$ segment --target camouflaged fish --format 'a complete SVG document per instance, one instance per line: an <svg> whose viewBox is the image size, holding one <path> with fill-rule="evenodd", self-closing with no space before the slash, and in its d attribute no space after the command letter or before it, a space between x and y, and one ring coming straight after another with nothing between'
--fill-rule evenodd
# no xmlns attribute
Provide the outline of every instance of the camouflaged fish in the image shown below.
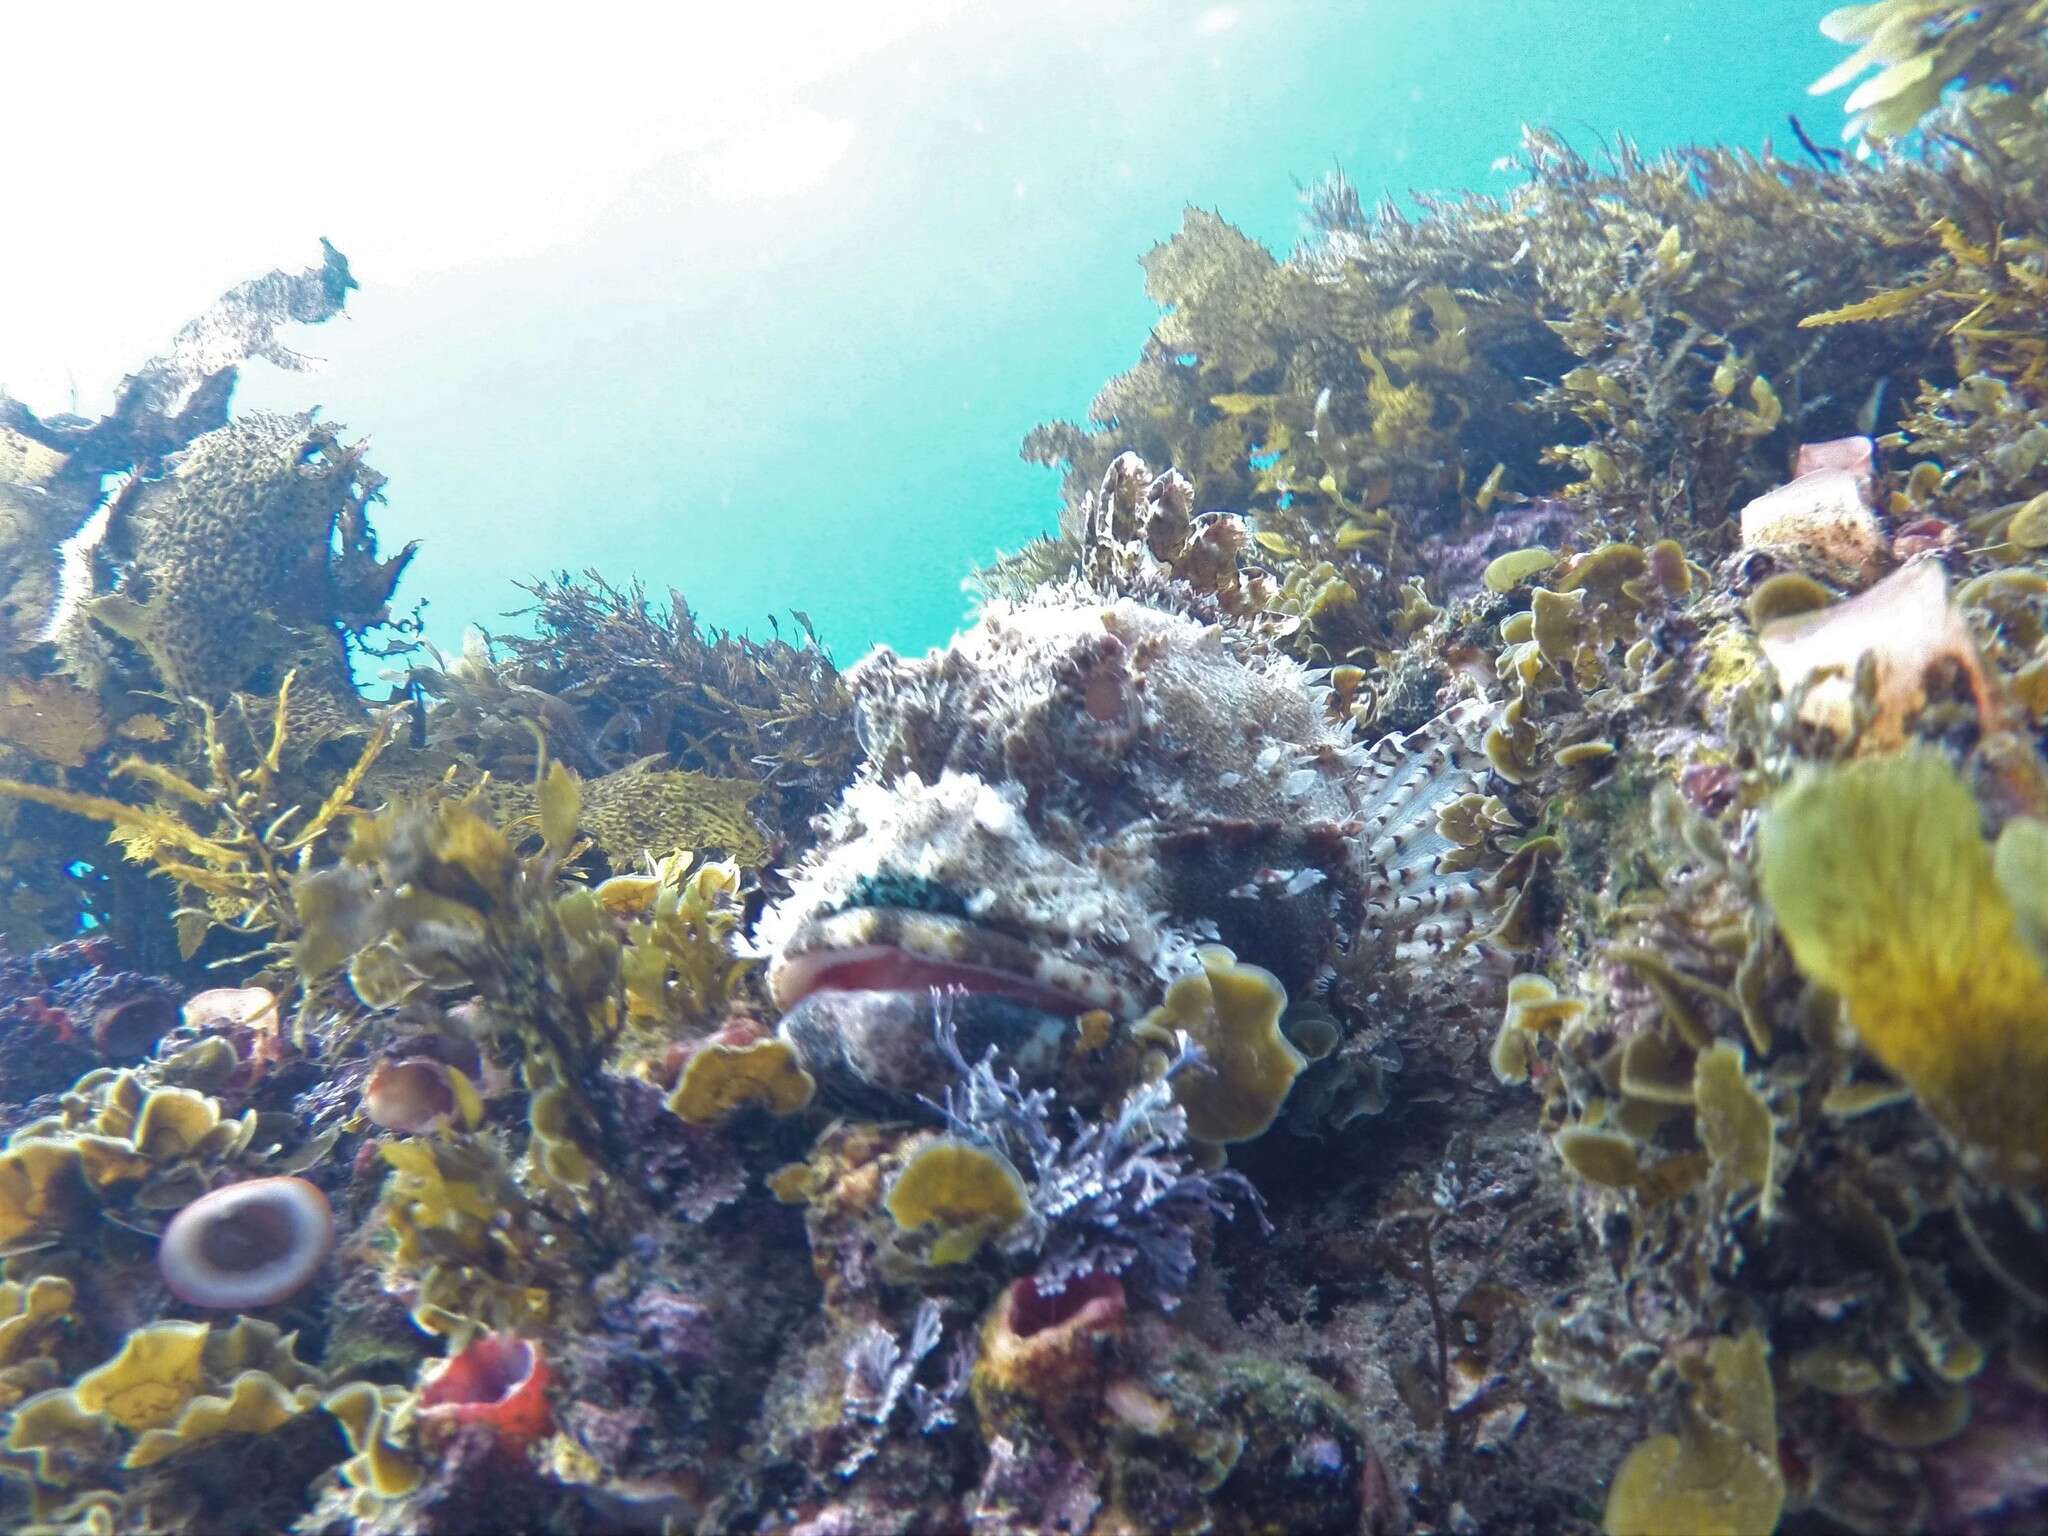
<svg viewBox="0 0 2048 1536"><path fill-rule="evenodd" d="M953 1014L970 1057L995 1044L1026 1079L1051 1080L1071 1045L1075 1019L1096 1009L1133 1022L1214 942L1271 971L1297 997L1325 977L1341 945L1381 944L1391 963L1436 949L1468 929L1478 883L1450 857L1459 846L1438 827L1441 809L1470 792L1486 765L1477 743L1488 706L1469 700L1413 733L1366 747L1335 719L1316 675L1239 627L1070 583L991 609L947 647L913 661L879 649L847 674L859 706L866 761L758 931L782 1031L826 1087L856 1097L909 1100L945 1080L930 1043L933 989L958 989Z"/></svg>

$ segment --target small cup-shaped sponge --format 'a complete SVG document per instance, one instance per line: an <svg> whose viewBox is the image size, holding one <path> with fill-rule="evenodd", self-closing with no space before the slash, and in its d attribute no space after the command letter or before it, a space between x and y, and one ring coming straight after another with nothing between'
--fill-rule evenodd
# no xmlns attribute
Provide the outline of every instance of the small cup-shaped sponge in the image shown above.
<svg viewBox="0 0 2048 1536"><path fill-rule="evenodd" d="M180 1209L158 1243L159 1268L168 1289L191 1305L220 1310L241 1310L278 1304L299 1291L319 1269L334 1241L333 1215L326 1196L303 1178L281 1176L252 1179L216 1189Z"/></svg>
<svg viewBox="0 0 2048 1536"><path fill-rule="evenodd" d="M524 1445L547 1434L553 1423L547 1392L552 1375L537 1345L510 1332L478 1333L457 1353L430 1370L423 1379L418 1398L418 1418L425 1425L451 1427L469 1423L485 1423L504 1441Z"/></svg>

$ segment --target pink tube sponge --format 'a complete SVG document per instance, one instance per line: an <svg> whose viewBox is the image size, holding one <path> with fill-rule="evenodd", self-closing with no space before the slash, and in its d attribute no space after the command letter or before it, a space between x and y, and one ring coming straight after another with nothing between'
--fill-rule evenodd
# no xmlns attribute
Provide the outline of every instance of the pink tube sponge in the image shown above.
<svg viewBox="0 0 2048 1536"><path fill-rule="evenodd" d="M299 1177L280 1176L253 1179L216 1189L180 1209L159 1240L158 1265L166 1286L184 1302L209 1309L240 1310L279 1304L299 1291L322 1265L333 1243L334 1225L330 1202L316 1186Z"/></svg>

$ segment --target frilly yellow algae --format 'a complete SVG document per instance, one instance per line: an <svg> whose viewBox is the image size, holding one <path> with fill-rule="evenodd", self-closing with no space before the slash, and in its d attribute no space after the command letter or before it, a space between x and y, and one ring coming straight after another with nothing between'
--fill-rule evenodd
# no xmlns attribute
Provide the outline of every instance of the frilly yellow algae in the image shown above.
<svg viewBox="0 0 2048 1536"><path fill-rule="evenodd" d="M265 1434L316 1404L322 1375L296 1357L293 1338L269 1323L244 1317L228 1328L172 1320L151 1324L130 1334L116 1356L78 1378L70 1387L47 1390L21 1403L14 1413L6 1444L8 1451L33 1454L38 1481L51 1486L70 1486L88 1468L110 1464L121 1442L133 1439L122 1466L144 1468L224 1435Z"/></svg>
<svg viewBox="0 0 2048 1536"><path fill-rule="evenodd" d="M35 1519L28 1525L16 1527L17 1536L116 1536L122 1528L117 1521L124 1511L124 1502L120 1495L107 1490L92 1490L72 1497L47 1512L39 1510Z"/></svg>
<svg viewBox="0 0 2048 1536"><path fill-rule="evenodd" d="M911 1156L889 1191L884 1204L900 1230L910 1231L929 1226L941 1229L928 1258L938 1265L971 1260L987 1239L1010 1229L1028 1213L1028 1199L1021 1178L1008 1160L991 1150L950 1138L929 1140Z"/></svg>
<svg viewBox="0 0 2048 1536"><path fill-rule="evenodd" d="M1488 591L1505 594L1530 577L1551 569L1559 559L1555 552L1537 546L1508 552L1493 559L1484 570L1482 580Z"/></svg>
<svg viewBox="0 0 2048 1536"><path fill-rule="evenodd" d="M745 1105L758 1105L779 1116L794 1113L808 1105L815 1093L815 1080L802 1067L792 1046L782 1040L769 1039L742 1046L713 1042L699 1047L690 1057L676 1089L667 1100L667 1107L686 1122L695 1125L716 1123Z"/></svg>
<svg viewBox="0 0 2048 1536"><path fill-rule="evenodd" d="M1959 1139L1985 1154L2004 1178L2037 1181L2048 1153L2048 971L2022 934L2021 910L2034 922L2039 896L2022 886L2018 903L1998 877L2032 867L2040 832L2021 821L2006 829L2014 850L1997 859L1981 834L1977 803L1945 759L1932 749L1919 748L1809 773L1777 797L1760 826L1757 851L1762 886L1795 959L1806 974L1839 995L1860 1041Z"/></svg>
<svg viewBox="0 0 2048 1536"><path fill-rule="evenodd" d="M198 1392L204 1378L201 1354L211 1329L206 1323L167 1321L132 1332L115 1358L78 1379L72 1390L76 1403L87 1412L102 1413L125 1428L139 1432L168 1424L182 1405Z"/></svg>
<svg viewBox="0 0 2048 1536"><path fill-rule="evenodd" d="M353 1455L341 1468L343 1479L357 1491L357 1514L369 1513L379 1501L399 1498L419 1487L424 1475L387 1437L387 1431L412 1397L400 1388L380 1388L368 1382L351 1382L328 1395L320 1405L341 1424Z"/></svg>
<svg viewBox="0 0 2048 1536"><path fill-rule="evenodd" d="M1686 1107L1696 1106L1696 1057L1690 1049L1651 1029L1631 1037L1623 1048L1619 1079L1621 1091L1628 1099L1661 1106Z"/></svg>
<svg viewBox="0 0 2048 1536"><path fill-rule="evenodd" d="M131 1468L148 1467L191 1447L225 1435L268 1433L315 1405L319 1391L310 1385L287 1390L275 1377L261 1370L247 1370L235 1378L224 1395L200 1395L191 1399L170 1426L145 1431L122 1464Z"/></svg>
<svg viewBox="0 0 2048 1536"><path fill-rule="evenodd" d="M375 968L379 978L412 978L433 985L474 985L534 1100L533 1166L556 1185L587 1185L592 1152L606 1141L599 1109L583 1089L603 1065L622 1027L619 942L614 919L593 890L561 879L564 861L573 853L579 783L558 764L545 768L537 793L545 845L529 858L466 801L404 806L358 821L341 865L300 877L293 888L307 927L295 961L308 978L329 974L354 957L388 948L391 959Z"/></svg>
<svg viewBox="0 0 2048 1536"><path fill-rule="evenodd" d="M1497 1079L1504 1083L1529 1080L1529 1041L1536 1035L1555 1035L1584 1016L1588 1005L1581 999L1561 996L1553 982L1539 974L1521 974L1509 979L1506 1007L1490 1058Z"/></svg>
<svg viewBox="0 0 2048 1536"><path fill-rule="evenodd" d="M86 1201L85 1185L76 1148L65 1142L42 1138L23 1138L0 1155L0 1249L19 1245L65 1227Z"/></svg>
<svg viewBox="0 0 2048 1536"><path fill-rule="evenodd" d="M1763 1334L1753 1329L1739 1336L1711 1341L1678 1435L1657 1435L1640 1443L1626 1457L1612 1480L1604 1519L1608 1536L1767 1536L1776 1526L1786 1493L1778 1459L1775 1400Z"/></svg>
<svg viewBox="0 0 2048 1536"><path fill-rule="evenodd" d="M1139 1026L1148 1033L1184 1032L1203 1049L1203 1069L1181 1073L1174 1081L1175 1098L1187 1114L1189 1133L1194 1139L1218 1145L1257 1138L1271 1126L1308 1059L1287 1040L1278 1023L1287 1005L1287 992L1276 976L1260 967L1238 963L1232 950L1208 945L1196 952L1202 968L1173 981L1160 1005Z"/></svg>
<svg viewBox="0 0 2048 1536"><path fill-rule="evenodd" d="M218 1102L193 1090L150 1085L134 1071L102 1069L83 1076L61 1099L58 1111L19 1127L0 1156L0 1250L55 1238L94 1206L121 1202L149 1209L172 1209L203 1193L210 1169L247 1151L258 1127L255 1112L224 1119Z"/></svg>
<svg viewBox="0 0 2048 1536"><path fill-rule="evenodd" d="M1627 1134L1597 1126L1575 1125L1561 1130L1555 1138L1555 1145L1562 1159L1583 1179L1612 1188L1629 1188L1634 1186L1640 1174L1640 1162L1634 1141Z"/></svg>
<svg viewBox="0 0 2048 1536"><path fill-rule="evenodd" d="M685 850L663 860L651 876L617 876L598 887L597 898L611 910L632 912L641 919L628 926L621 967L630 1017L668 1026L714 1027L752 961L734 955L730 941L743 916L738 898L741 879L738 863L711 861L690 868L692 855Z"/></svg>
<svg viewBox="0 0 2048 1536"><path fill-rule="evenodd" d="M588 1188L595 1172L594 1165L574 1139L572 1106L566 1088L551 1084L532 1093L529 1105L530 1138L527 1165L538 1185L574 1194Z"/></svg>
<svg viewBox="0 0 2048 1536"><path fill-rule="evenodd" d="M57 1388L36 1394L17 1405L9 1419L4 1448L16 1458L27 1458L34 1468L34 1480L41 1485L58 1488L75 1486L89 1470L107 1465L117 1453L123 1440L119 1428L106 1414L81 1407L69 1389Z"/></svg>
<svg viewBox="0 0 2048 1536"><path fill-rule="evenodd" d="M59 1378L51 1351L72 1314L76 1289L68 1278L45 1274L24 1285L15 1281L0 1284L0 1411L4 1411L25 1397L50 1386Z"/></svg>
<svg viewBox="0 0 2048 1536"><path fill-rule="evenodd" d="M1761 1213L1768 1219L1775 1201L1776 1173L1775 1124L1767 1104L1744 1073L1741 1047L1724 1040L1699 1054L1695 1061L1694 1096L1698 1137L1712 1159L1717 1176L1730 1193L1747 1188L1758 1190Z"/></svg>

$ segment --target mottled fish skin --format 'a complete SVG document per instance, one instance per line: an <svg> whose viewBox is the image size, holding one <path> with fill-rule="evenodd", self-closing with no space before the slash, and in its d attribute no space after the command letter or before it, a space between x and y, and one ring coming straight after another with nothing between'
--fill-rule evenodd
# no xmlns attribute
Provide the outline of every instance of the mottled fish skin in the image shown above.
<svg viewBox="0 0 2048 1536"><path fill-rule="evenodd" d="M912 661L878 649L850 672L868 751L856 781L820 823L820 839L791 874L791 894L765 914L758 932L777 1004L793 1011L786 1032L827 1079L852 1077L900 1093L916 1052L899 1053L888 1085L874 1083L878 1015L858 1014L859 1049L828 1063L834 1008L802 1005L860 952L903 952L912 984L943 984L957 966L969 991L981 990L970 971L999 973L1073 1002L1010 1010L1010 1025L1098 1007L1129 1021L1157 1001L1167 981L1193 967L1196 946L1221 941L1300 991L1324 973L1335 950L1361 932L1389 942L1455 907L1469 880L1437 871L1449 843L1436 830L1437 809L1473 786L1481 710L1463 706L1411 735L1367 748L1330 711L1315 677L1291 658L1228 625L1068 585L1017 605L995 605L947 647ZM914 1007L881 1010L908 1026Z"/></svg>

